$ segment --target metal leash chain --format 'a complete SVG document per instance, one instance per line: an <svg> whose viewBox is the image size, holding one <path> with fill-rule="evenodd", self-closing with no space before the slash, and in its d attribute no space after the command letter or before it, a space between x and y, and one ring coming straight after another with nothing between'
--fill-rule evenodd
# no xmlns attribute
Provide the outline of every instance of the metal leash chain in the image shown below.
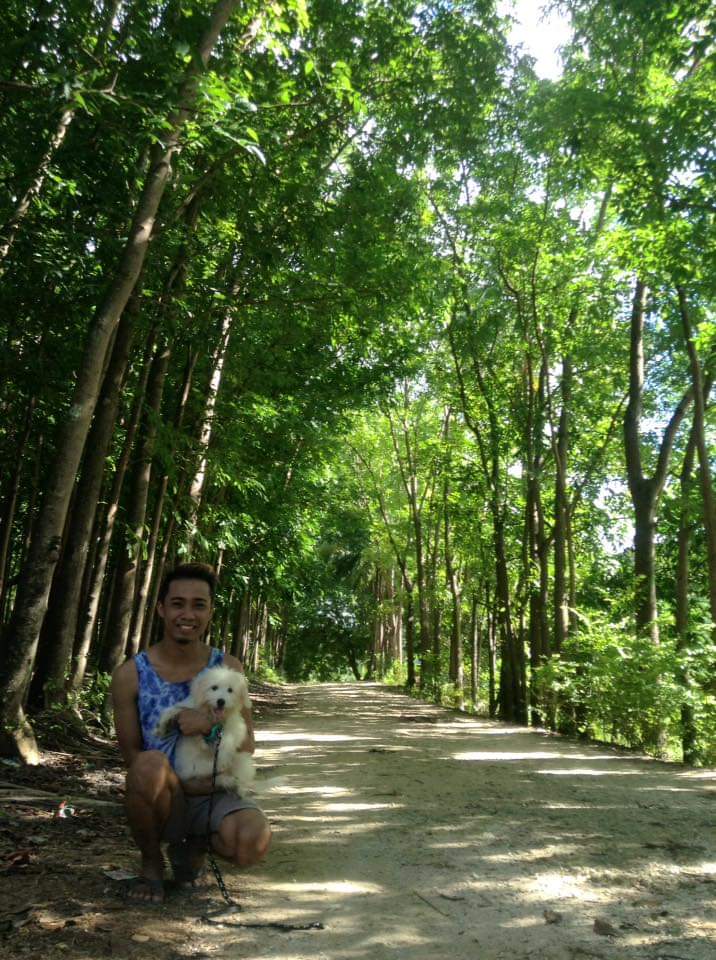
<svg viewBox="0 0 716 960"><path fill-rule="evenodd" d="M240 912L242 908L230 895L227 889L218 865L211 849L211 815L213 810L219 751L222 733L222 728L218 724L212 730L206 742L211 742L216 738L216 744L213 763L212 780L208 816L206 841L208 859L223 898L225 902L232 912ZM202 918L204 922L221 926L239 926L253 928L271 928L284 931L324 929L324 924L318 921L298 924L279 922L259 922L251 923L238 921L234 923L224 920L223 915L216 917L205 915Z"/></svg>
<svg viewBox="0 0 716 960"><path fill-rule="evenodd" d="M222 875L211 848L211 816L213 811L219 751L222 734L222 727L212 729L212 736L216 732L216 743L213 762L212 781L208 815L207 820L207 830L206 839L208 860L225 903L235 911L239 911L241 907L229 894Z"/></svg>

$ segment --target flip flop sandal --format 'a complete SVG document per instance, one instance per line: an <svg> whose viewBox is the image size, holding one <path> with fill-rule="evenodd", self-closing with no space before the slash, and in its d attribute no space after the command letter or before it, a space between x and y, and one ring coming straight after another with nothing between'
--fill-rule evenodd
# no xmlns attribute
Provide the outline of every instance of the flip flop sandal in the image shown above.
<svg viewBox="0 0 716 960"><path fill-rule="evenodd" d="M162 905L165 900L165 888L162 880L139 876L127 880L123 885L123 896L126 901L142 906L146 905L153 906Z"/></svg>

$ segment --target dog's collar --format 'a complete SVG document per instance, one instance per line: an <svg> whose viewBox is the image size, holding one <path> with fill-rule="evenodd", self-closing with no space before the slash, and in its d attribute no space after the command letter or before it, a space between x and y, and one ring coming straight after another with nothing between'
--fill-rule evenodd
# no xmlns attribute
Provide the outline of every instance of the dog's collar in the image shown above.
<svg viewBox="0 0 716 960"><path fill-rule="evenodd" d="M219 738L221 734L222 729L222 725L216 722L208 734L204 735L204 741L208 744L212 744L216 742Z"/></svg>

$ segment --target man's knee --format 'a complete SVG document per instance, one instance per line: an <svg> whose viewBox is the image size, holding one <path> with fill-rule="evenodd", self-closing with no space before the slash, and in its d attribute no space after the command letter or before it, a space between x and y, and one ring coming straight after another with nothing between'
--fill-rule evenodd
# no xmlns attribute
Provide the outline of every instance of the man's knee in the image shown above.
<svg viewBox="0 0 716 960"><path fill-rule="evenodd" d="M249 867L260 861L267 854L271 841L272 834L270 828L266 822L265 826L253 833L246 835L239 833L234 859L235 864L242 867Z"/></svg>
<svg viewBox="0 0 716 960"><path fill-rule="evenodd" d="M134 760L128 770L126 780L127 795L139 795L148 799L156 798L164 789L171 789L172 783L172 770L165 753L155 750L141 752Z"/></svg>

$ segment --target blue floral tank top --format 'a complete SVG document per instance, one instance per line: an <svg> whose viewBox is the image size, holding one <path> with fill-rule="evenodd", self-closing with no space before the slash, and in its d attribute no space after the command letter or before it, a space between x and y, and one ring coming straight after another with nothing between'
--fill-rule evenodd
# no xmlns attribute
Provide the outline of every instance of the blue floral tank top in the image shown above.
<svg viewBox="0 0 716 960"><path fill-rule="evenodd" d="M143 750L159 750L166 754L173 767L179 731L173 731L167 738L161 739L155 737L154 730L163 711L189 696L191 681L173 683L163 680L157 673L150 661L146 652L142 651L134 657L138 678L138 709L143 741ZM223 664L223 652L211 647L209 660L205 669Z"/></svg>

